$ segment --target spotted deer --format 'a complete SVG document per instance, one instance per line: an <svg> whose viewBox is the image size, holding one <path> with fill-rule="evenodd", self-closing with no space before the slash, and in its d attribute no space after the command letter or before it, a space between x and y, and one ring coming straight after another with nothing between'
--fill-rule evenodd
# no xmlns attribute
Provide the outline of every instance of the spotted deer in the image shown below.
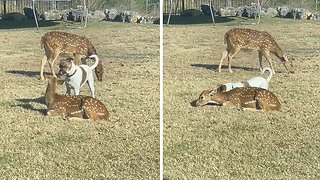
<svg viewBox="0 0 320 180"><path fill-rule="evenodd" d="M223 51L219 66L217 71L221 72L222 63L226 56L228 56L228 60L229 72L232 73L231 66L232 59L234 55L242 49L251 50L257 50L258 54L260 67L260 72L263 69L262 64L262 55L266 58L274 74L275 74L275 70L274 70L270 56L270 53L274 54L279 59L286 69L288 73L294 73L292 60L295 58L288 58L282 51L280 47L274 39L270 34L264 31L259 31L250 29L240 28L234 28L225 33L224 39L224 43L227 43L227 47L225 51Z"/></svg>
<svg viewBox="0 0 320 180"><path fill-rule="evenodd" d="M68 118L76 120L82 119L99 120L108 120L109 113L105 105L99 100L95 98L88 96L80 96L82 95L74 96L70 96L57 94L56 91L58 80L56 77L53 76L48 79L48 83L45 95L45 99L46 105L48 109L47 114L49 116L61 116L65 119Z"/></svg>
<svg viewBox="0 0 320 180"><path fill-rule="evenodd" d="M56 60L60 53L65 53L74 56L76 65L80 64L81 59L83 56L87 58L91 55L96 54L96 50L90 41L85 37L65 32L57 31L50 31L45 34L41 39L41 47L45 49L45 54L42 60L41 65L40 75L40 79L44 80L44 74L43 76L44 66L47 61L48 61L49 66L53 76L56 77L54 70L54 64ZM103 71L103 66L100 60L98 65L95 69L95 73L97 77L98 81L102 81Z"/></svg>
<svg viewBox="0 0 320 180"><path fill-rule="evenodd" d="M212 103L224 106L232 107L236 107L241 110L260 110L266 112L270 110L280 111L281 105L278 99L272 92L265 89L253 87L243 87L239 88L235 88L229 91L225 92L216 92L216 90L206 90L201 93L196 103L197 107L206 105L207 104Z"/></svg>

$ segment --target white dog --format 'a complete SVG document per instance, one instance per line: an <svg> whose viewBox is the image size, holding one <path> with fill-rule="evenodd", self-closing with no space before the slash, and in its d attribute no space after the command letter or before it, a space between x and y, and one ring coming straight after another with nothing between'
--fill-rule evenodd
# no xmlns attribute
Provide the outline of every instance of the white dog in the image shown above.
<svg viewBox="0 0 320 180"><path fill-rule="evenodd" d="M250 79L247 81L238 82L234 83L228 83L221 85L218 86L217 91L218 92L224 92L229 91L234 88L239 87L257 87L262 88L268 90L268 84L272 77L272 72L271 68L267 67L265 67L264 69L263 67L262 75L265 71L269 71L269 75L267 78L267 79L263 77L257 76L259 77L254 77Z"/></svg>
<svg viewBox="0 0 320 180"><path fill-rule="evenodd" d="M92 97L95 97L94 90L94 85L93 70L98 64L99 59L96 54L89 56L89 58L91 58L95 59L94 65L90 66L83 64L79 65L79 66L75 65L72 58L68 58L60 61L59 69L59 76L64 75L66 75L65 79L66 83L67 92L65 93L70 96L71 90L73 88L75 96L80 94L80 87L81 87L86 83L84 82L88 82L89 87L91 94Z"/></svg>

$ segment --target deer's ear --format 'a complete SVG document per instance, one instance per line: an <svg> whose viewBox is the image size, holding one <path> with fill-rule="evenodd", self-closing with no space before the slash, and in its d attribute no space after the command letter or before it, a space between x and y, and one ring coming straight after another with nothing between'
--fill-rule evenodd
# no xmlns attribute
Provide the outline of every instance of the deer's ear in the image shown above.
<svg viewBox="0 0 320 180"><path fill-rule="evenodd" d="M216 90L212 90L209 92L209 96L213 96L214 94L214 93L218 92Z"/></svg>
<svg viewBox="0 0 320 180"><path fill-rule="evenodd" d="M44 76L45 80L45 81L50 82L53 77L54 76L49 75L51 76Z"/></svg>
<svg viewBox="0 0 320 180"><path fill-rule="evenodd" d="M64 79L57 79L57 83L58 85L62 85L65 81Z"/></svg>
<svg viewBox="0 0 320 180"><path fill-rule="evenodd" d="M288 56L284 54L283 57L284 60L287 61L288 61Z"/></svg>

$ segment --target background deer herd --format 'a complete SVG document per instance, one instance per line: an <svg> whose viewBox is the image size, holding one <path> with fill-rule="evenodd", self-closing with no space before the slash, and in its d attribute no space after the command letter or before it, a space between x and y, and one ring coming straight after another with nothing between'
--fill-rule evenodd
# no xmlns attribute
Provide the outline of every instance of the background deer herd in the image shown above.
<svg viewBox="0 0 320 180"><path fill-rule="evenodd" d="M293 30L294 24L277 19L280 27L269 28L268 24L244 27L219 25L214 27L210 25L174 26L165 27L164 36L164 92L163 114L164 130L164 177L170 179L208 179L240 177L245 178L319 177L319 157L320 128L318 119L319 89L316 82L319 71L317 60L320 45L316 39L320 37L314 22L308 22L298 27L309 27L300 34ZM43 177L48 174L49 168L42 171L38 167L47 164L54 169L47 177L53 177L56 171L56 177L119 179L154 179L159 177L159 75L159 29L153 25L120 25L104 29L102 34L94 34L106 26L101 24L79 30L62 29L57 31L47 28L36 33L31 29L12 31L4 37L10 46L2 45L3 55L0 59L1 64L2 88L1 110L4 116L4 132L3 139L10 139L9 135L18 127L22 127L17 136L11 136L12 142L2 154L9 154L7 158L15 160L2 171L4 177ZM28 169L25 164L15 169L22 156L28 160L36 158ZM126 27L135 33L136 37L122 36ZM24 142L18 139L26 134L31 137ZM15 145L19 143L26 147L18 150ZM11 160L5 160L0 165L8 164ZM307 169L304 174L300 171L303 166ZM72 166L80 171L77 176ZM238 52L246 49L253 50L248 52ZM226 57L228 66L223 63ZM101 38L105 33L109 36ZM37 49L41 43L41 50ZM8 33L2 30L1 34ZM64 82L65 86L58 85ZM83 162L78 164L80 158Z"/></svg>

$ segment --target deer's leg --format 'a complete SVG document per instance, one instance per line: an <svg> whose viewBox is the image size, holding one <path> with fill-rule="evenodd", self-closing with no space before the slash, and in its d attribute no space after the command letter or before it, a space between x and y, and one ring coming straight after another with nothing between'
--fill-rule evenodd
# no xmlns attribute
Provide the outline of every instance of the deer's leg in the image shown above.
<svg viewBox="0 0 320 180"><path fill-rule="evenodd" d="M262 111L267 112L269 111L269 103L268 105L267 99L260 99L256 101L258 102L257 103L259 107L260 107Z"/></svg>
<svg viewBox="0 0 320 180"><path fill-rule="evenodd" d="M56 109L47 111L47 115L50 116L61 116L65 119L67 113L65 109L66 108L62 108L60 109Z"/></svg>
<svg viewBox="0 0 320 180"><path fill-rule="evenodd" d="M258 54L259 61L260 71L262 72L263 69L262 60L263 55L262 52L259 51Z"/></svg>
<svg viewBox="0 0 320 180"><path fill-rule="evenodd" d="M224 50L222 53L221 58L218 69L219 74L221 71L221 69L222 63L225 58L228 54L228 50Z"/></svg>
<svg viewBox="0 0 320 180"><path fill-rule="evenodd" d="M91 110L87 109L84 109L85 114L89 119L94 121L97 120L97 116L95 112Z"/></svg>
<svg viewBox="0 0 320 180"><path fill-rule="evenodd" d="M88 121L88 119L85 119L77 117L71 117L67 119L70 121L80 121L81 122Z"/></svg>
<svg viewBox="0 0 320 180"><path fill-rule="evenodd" d="M54 63L57 58L59 54L60 53L53 53L48 60L49 66L51 70L53 76L56 77L57 77L54 71Z"/></svg>
<svg viewBox="0 0 320 180"><path fill-rule="evenodd" d="M226 107L236 107L236 106L233 102L229 101L227 101L222 104L222 105Z"/></svg>
<svg viewBox="0 0 320 180"><path fill-rule="evenodd" d="M45 64L47 60L47 56L45 54L43 58L42 57L40 72L40 80L44 80L44 74L43 76L44 68Z"/></svg>
<svg viewBox="0 0 320 180"><path fill-rule="evenodd" d="M55 112L55 110L51 110L47 111L47 116L57 116L58 114L59 113Z"/></svg>
<svg viewBox="0 0 320 180"><path fill-rule="evenodd" d="M232 73L233 71L231 69L231 64L233 56L238 52L240 52L238 51L242 48L236 47L235 47L230 50L232 51L229 51L228 56L228 62L229 72Z"/></svg>
<svg viewBox="0 0 320 180"><path fill-rule="evenodd" d="M254 108L243 108L243 110L256 112L257 111L262 111Z"/></svg>
<svg viewBox="0 0 320 180"><path fill-rule="evenodd" d="M274 75L275 73L275 71L273 66L272 63L269 52L265 51L262 52L264 56L267 60L271 69L272 69Z"/></svg>

